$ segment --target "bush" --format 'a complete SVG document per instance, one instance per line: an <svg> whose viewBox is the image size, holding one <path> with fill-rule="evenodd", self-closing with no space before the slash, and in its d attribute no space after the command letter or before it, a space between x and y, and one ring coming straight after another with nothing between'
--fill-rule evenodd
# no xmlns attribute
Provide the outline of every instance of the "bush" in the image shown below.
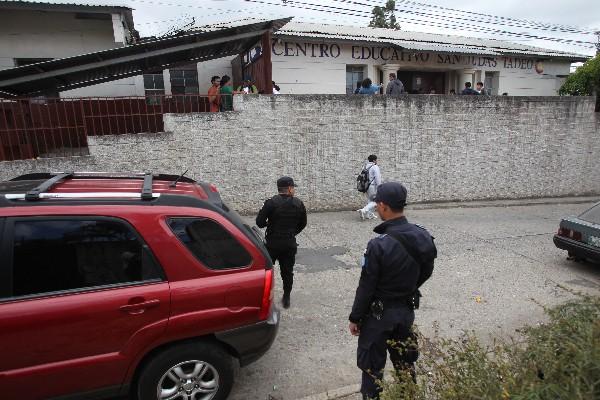
<svg viewBox="0 0 600 400"><path fill-rule="evenodd" d="M418 381L414 383L409 373L397 375L392 382L383 383L384 389L382 400L416 399L421 400L468 400L472 399L509 400L583 400L600 399L600 298L580 294L577 299L544 311L549 315L549 322L535 327L527 327L521 330L522 339L518 342L513 339L497 341L485 347L472 333L467 333L457 340L437 339L428 341L420 334L421 357L417 364Z"/></svg>
<svg viewBox="0 0 600 400"><path fill-rule="evenodd" d="M594 91L600 91L600 55L597 56L588 60L581 66L577 68L575 72L568 76L566 80L559 90L559 94L562 95L590 96L594 94Z"/></svg>

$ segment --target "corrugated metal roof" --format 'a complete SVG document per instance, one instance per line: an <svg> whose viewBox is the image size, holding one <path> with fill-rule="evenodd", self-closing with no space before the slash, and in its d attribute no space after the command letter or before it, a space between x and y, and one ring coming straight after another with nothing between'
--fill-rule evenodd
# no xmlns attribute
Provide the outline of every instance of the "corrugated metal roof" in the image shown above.
<svg viewBox="0 0 600 400"><path fill-rule="evenodd" d="M430 51L447 53L476 54L495 56L515 55L552 57L557 58L565 58L576 61L584 61L590 57L584 55L518 44L506 41L459 36L408 31L399 31L381 28L359 27L308 23L292 21L276 32L274 36L306 37L324 39L334 39L386 44L416 51Z"/></svg>
<svg viewBox="0 0 600 400"><path fill-rule="evenodd" d="M123 2L113 2L109 1L97 2L85 2L63 1L60 0L56 1L46 1L24 0L0 0L0 7L4 4L20 4L18 3L27 4L32 4L41 6L46 5L52 6L57 5L77 6L94 7L107 7L124 8L131 9L131 7L127 5Z"/></svg>
<svg viewBox="0 0 600 400"><path fill-rule="evenodd" d="M167 69L175 66L238 55L251 49L262 37L264 33L279 29L288 22L289 18L276 19L206 32L198 32L171 36L128 46L42 62L0 71L0 95L11 96L30 96L74 89L142 74L147 71Z"/></svg>

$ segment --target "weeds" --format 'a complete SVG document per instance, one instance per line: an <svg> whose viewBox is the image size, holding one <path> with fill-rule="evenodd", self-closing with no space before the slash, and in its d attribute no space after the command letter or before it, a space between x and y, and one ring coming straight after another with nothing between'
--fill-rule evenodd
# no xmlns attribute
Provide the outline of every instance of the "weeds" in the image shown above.
<svg viewBox="0 0 600 400"><path fill-rule="evenodd" d="M490 345L484 345L470 332L455 340L436 338L428 340L419 333L418 339L421 344L421 356L417 364L417 383L413 382L409 373L399 373L392 382L384 382L383 400L500 400L587 400L600 399L600 298L579 294L576 299L546 310L550 322L538 326L521 328L522 340L497 340Z"/></svg>

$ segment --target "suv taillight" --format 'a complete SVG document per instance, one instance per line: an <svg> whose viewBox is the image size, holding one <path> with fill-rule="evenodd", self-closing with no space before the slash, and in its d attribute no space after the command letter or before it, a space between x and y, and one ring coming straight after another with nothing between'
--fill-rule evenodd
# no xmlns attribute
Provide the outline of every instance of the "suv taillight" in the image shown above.
<svg viewBox="0 0 600 400"><path fill-rule="evenodd" d="M273 269L266 269L265 272L265 281L263 295L261 303L261 307L259 313L259 320L266 320L268 317L270 312L273 299L274 292L273 277Z"/></svg>
<svg viewBox="0 0 600 400"><path fill-rule="evenodd" d="M581 232L573 230L566 228L562 228L561 226L558 231L558 236L560 236L573 239L573 240L580 241L582 240L582 236Z"/></svg>

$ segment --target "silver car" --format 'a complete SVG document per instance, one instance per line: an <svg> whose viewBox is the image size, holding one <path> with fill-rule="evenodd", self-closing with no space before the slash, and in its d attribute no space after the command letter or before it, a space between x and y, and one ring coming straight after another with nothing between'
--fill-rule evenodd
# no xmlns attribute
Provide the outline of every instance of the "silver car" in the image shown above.
<svg viewBox="0 0 600 400"><path fill-rule="evenodd" d="M589 259L600 263L600 201L578 216L574 216L563 218L560 223L558 232L553 238L554 244L559 248L568 251L569 256L575 259Z"/></svg>

